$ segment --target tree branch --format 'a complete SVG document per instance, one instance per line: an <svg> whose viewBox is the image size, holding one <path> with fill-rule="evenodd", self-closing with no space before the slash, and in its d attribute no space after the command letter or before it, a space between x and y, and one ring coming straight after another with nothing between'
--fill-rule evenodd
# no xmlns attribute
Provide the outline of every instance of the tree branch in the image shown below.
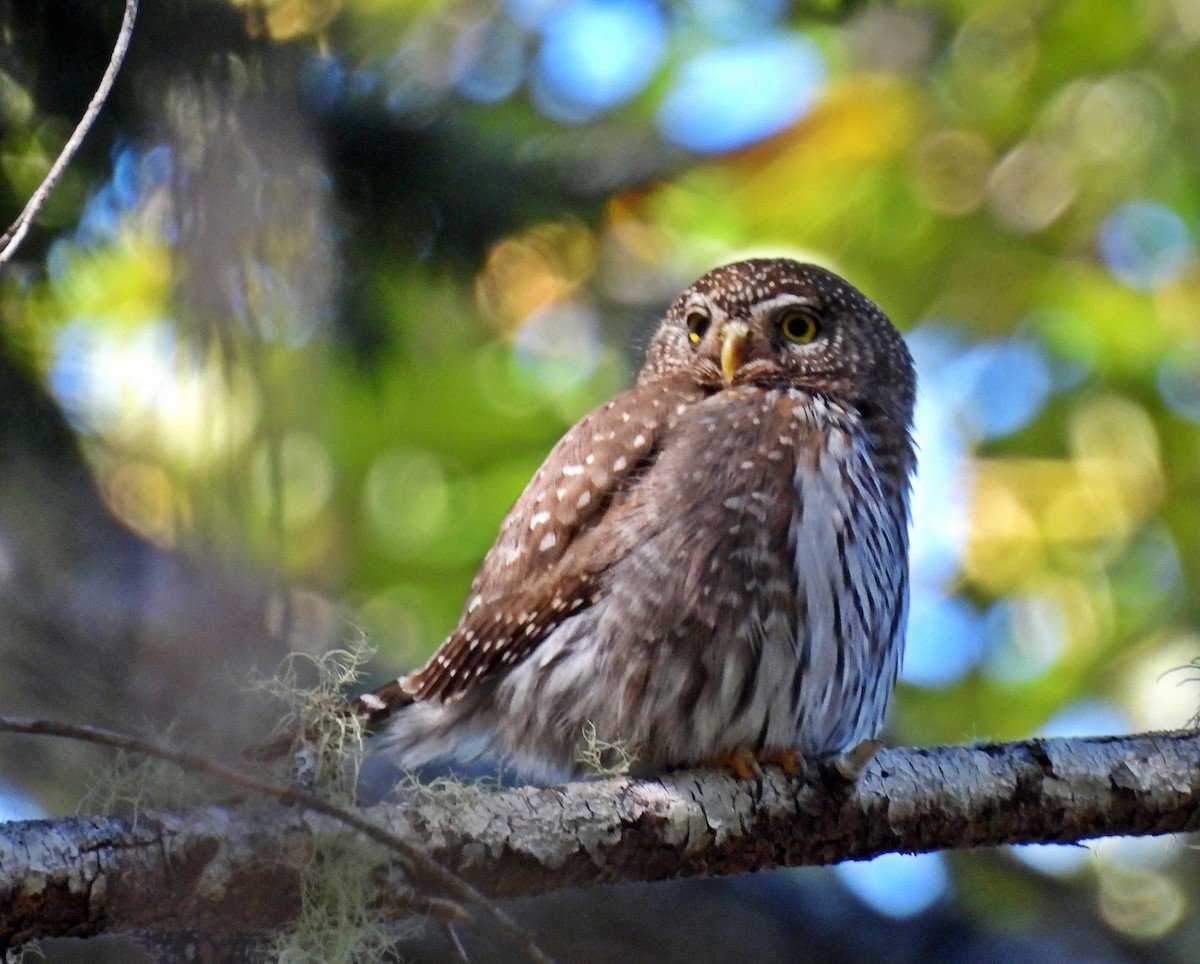
<svg viewBox="0 0 1200 964"><path fill-rule="evenodd" d="M390 850L399 857L411 882L471 903L479 908L516 942L534 964L553 964L552 960L502 911L466 882L449 872L426 854L416 842L403 839L358 814L324 799L287 786L252 776L194 754L166 747L149 741L91 726L42 720L23 720L0 717L0 732L63 737L139 753L171 762L186 770L214 777L232 786L264 794L324 816ZM0 933L0 948L5 947Z"/></svg>
<svg viewBox="0 0 1200 964"><path fill-rule="evenodd" d="M126 0L122 23L108 65L84 114L47 173L15 221L0 237L0 267L7 263L23 240L32 222L59 181L99 114L115 81L130 43L137 11L138 0Z"/></svg>
<svg viewBox="0 0 1200 964"><path fill-rule="evenodd" d="M881 751L857 784L848 787L815 772L793 779L770 767L760 783L737 780L717 770L688 771L649 781L619 779L496 792L452 807L435 800L366 810L367 816L492 896L516 896L603 882L661 879L863 859L888 851L925 851L1031 842L1066 842L1117 834L1158 834L1200 830L1200 737L1193 731L1134 736ZM217 932L270 930L294 913L299 879L318 840L349 833L346 828L319 814L285 808L250 810L207 808L181 814L142 813L134 817L90 817L11 824L0 828L0 947L40 937L209 927ZM397 913L412 911L399 894Z"/></svg>

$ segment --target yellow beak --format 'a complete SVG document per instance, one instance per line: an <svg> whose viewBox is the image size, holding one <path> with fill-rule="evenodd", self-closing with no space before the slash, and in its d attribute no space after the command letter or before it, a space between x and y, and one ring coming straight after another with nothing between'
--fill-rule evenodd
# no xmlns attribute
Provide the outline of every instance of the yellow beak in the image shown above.
<svg viewBox="0 0 1200 964"><path fill-rule="evenodd" d="M722 334L721 365L727 382L732 383L735 374L745 360L746 352L746 342L749 332L749 326L743 322L730 322L723 327Z"/></svg>

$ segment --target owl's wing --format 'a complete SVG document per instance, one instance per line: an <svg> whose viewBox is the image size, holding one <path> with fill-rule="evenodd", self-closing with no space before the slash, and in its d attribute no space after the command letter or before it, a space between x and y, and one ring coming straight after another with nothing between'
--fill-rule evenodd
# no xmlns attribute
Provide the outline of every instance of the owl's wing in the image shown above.
<svg viewBox="0 0 1200 964"><path fill-rule="evenodd" d="M392 697L402 693L410 699L454 699L485 678L524 659L559 623L599 599L600 578L610 563L624 552L622 526L605 526L605 539L589 537L599 523L625 503L635 480L656 459L663 435L685 410L705 395L702 388L685 380L670 379L637 386L583 417L556 445L509 512L471 587L460 623L423 667L391 685Z"/></svg>

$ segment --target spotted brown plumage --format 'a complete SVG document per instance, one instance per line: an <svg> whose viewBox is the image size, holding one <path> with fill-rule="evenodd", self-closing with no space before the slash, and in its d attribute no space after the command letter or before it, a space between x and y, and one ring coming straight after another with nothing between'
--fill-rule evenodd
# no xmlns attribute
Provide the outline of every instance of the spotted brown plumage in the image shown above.
<svg viewBox="0 0 1200 964"><path fill-rule="evenodd" d="M556 445L509 513L468 594L461 621L424 667L357 701L356 708L369 724L387 723L386 743L403 766L488 751L534 777L553 778L578 774L586 736L623 746L643 773L712 760L788 760L792 754L842 754L877 736L899 668L906 616L908 489L915 458L909 436L916 383L909 352L884 313L847 283L821 268L775 258L734 263L706 274L675 300L654 337L636 385L580 420Z"/></svg>
<svg viewBox="0 0 1200 964"><path fill-rule="evenodd" d="M660 435L678 417L681 400L694 398L695 390L675 380L647 391L629 391L581 419L558 443L507 516L470 589L460 623L425 667L405 678L401 684L409 697L449 700L461 695L476 681L521 660L564 618L596 601L600 576L623 547L598 522L609 517L614 496L623 492L655 456Z"/></svg>

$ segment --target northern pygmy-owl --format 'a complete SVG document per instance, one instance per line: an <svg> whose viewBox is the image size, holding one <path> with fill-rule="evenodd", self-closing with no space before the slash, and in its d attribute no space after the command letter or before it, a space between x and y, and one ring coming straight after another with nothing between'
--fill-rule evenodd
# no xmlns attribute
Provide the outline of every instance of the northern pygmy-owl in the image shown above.
<svg viewBox="0 0 1200 964"><path fill-rule="evenodd" d="M656 333L635 386L584 417L557 444L512 508L471 587L459 624L424 667L356 701L355 708L370 726L389 720L386 742L404 767L487 748L536 780L578 775L587 739L619 744L636 758L635 773L720 760L742 771L755 760L794 763L796 755L842 755L877 736L899 671L906 620L908 491L915 460L910 434L916 383L911 357L898 332L876 305L828 270L779 258L733 263L704 275L674 301Z"/></svg>

